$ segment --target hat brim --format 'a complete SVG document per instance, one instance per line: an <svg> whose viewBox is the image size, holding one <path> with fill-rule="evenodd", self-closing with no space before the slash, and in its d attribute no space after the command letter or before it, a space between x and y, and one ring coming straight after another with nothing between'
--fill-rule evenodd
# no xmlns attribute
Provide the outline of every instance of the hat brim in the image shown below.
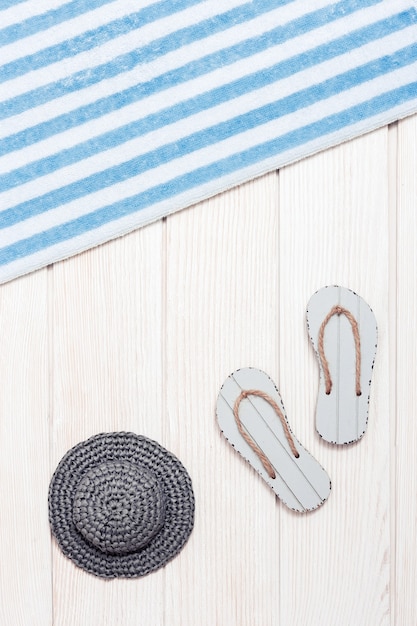
<svg viewBox="0 0 417 626"><path fill-rule="evenodd" d="M57 466L50 483L48 500L49 506L49 519L52 532L64 554L72 560L76 565L94 575L106 578L123 577L129 578L143 576L160 568L177 555L188 539L193 527L194 519L194 497L191 480L187 471L178 458L155 441L133 433L119 432L100 434L78 444L68 451ZM124 461L144 467L154 474L163 490L166 498L166 508L164 525L146 546L137 551L127 554L117 555L104 553L87 541L77 529L73 521L73 505L75 492L80 481L91 468L107 461Z"/></svg>

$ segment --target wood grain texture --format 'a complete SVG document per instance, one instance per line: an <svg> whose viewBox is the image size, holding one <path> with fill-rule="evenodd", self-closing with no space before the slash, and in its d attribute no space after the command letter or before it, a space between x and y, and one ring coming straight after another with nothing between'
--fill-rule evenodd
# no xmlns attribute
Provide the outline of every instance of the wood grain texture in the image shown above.
<svg viewBox="0 0 417 626"><path fill-rule="evenodd" d="M280 245L281 256L280 293L287 303L288 319L281 315L280 340L281 375L280 382L289 415L293 415L294 430L332 477L332 493L323 509L307 517L283 516L281 527L282 560L286 569L281 581L281 615L283 624L347 624L380 626L389 624L389 514L390 506L389 473L388 352L388 286L386 278L388 269L388 191L387 128L376 132L315 156L282 171L280 178L280 205L293 208L280 213L282 239ZM321 286L337 284L353 289L369 303L376 315L379 331L379 342L372 387L368 430L362 441L350 446L335 447L323 442L314 431L315 406L317 395L319 370L315 355L307 339L305 310L308 299Z"/></svg>
<svg viewBox="0 0 417 626"><path fill-rule="evenodd" d="M417 623L417 603L416 599L417 579L417 536L416 532L417 518L417 426L416 419L417 397L416 387L417 357L417 328L416 324L417 294L416 269L417 265L417 222L416 218L417 200L417 115L398 124L397 169L398 174L397 189L397 291L396 330L397 344L396 361L397 365L396 372L397 393L396 400L396 437L393 447L396 462L395 482L396 490L391 503L395 511L395 536L396 558L395 583L392 588L395 610L395 618L393 623L397 626L406 626Z"/></svg>
<svg viewBox="0 0 417 626"><path fill-rule="evenodd" d="M50 443L49 434L48 323L48 270L44 269L30 276L20 278L1 288L0 309L1 347L0 370L1 389L0 398L0 488L1 497L0 512L0 624L8 624L42 626L51 623L52 614L51 563L51 545L46 504L49 480L49 455Z"/></svg>
<svg viewBox="0 0 417 626"><path fill-rule="evenodd" d="M149 227L55 266L53 270L53 294L51 322L53 326L53 408L51 430L53 449L51 473L67 449L98 432L123 430L136 432L161 441L163 420L161 416L163 380L162 375L162 221ZM138 623L138 610L143 625L150 626L163 623L163 587L164 573L160 571L142 580L125 581L117 580L107 581L89 576L64 557L54 541L53 562L54 626L70 624L74 626L134 625Z"/></svg>
<svg viewBox="0 0 417 626"><path fill-rule="evenodd" d="M167 221L167 320L166 369L167 408L165 438L167 444L185 463L193 477L196 499L196 523L190 542L176 563L166 570L167 590L167 622L170 626L199 623L203 626L215 624L264 625L273 624L273 613L279 604L278 579L270 573L277 563L279 535L276 531L280 513L273 494L259 479L254 470L237 455L221 435L215 419L215 407L218 391L225 378L238 367L253 364L272 372L275 368L277 331L276 292L276 269L277 239L276 174L272 173L258 181L256 188L251 184L244 185Z"/></svg>
<svg viewBox="0 0 417 626"><path fill-rule="evenodd" d="M231 190L120 239L0 287L0 331L2 336L0 415L0 547L0 623L21 626L195 626L411 626L417 622L416 457L416 307L417 115L387 127ZM180 457L192 477L196 500L195 528L183 552L163 569L143 579L103 581L81 571L63 556L50 536L47 514L47 489L53 470L67 449L95 433L128 429L157 440ZM319 370L306 330L305 309L310 295L321 286L336 283L355 289L374 308L379 328L379 342L373 379L368 431L359 444L339 449L324 443L314 431L314 416ZM219 387L234 369L251 365L266 371L278 385L293 432L329 472L333 488L328 502L311 515L297 516L281 505L269 488L221 436L214 414Z"/></svg>

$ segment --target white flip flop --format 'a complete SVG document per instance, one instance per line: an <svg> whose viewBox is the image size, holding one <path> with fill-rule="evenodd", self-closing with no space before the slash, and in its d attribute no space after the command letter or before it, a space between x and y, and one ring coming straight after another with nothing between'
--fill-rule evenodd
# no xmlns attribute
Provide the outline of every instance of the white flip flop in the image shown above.
<svg viewBox="0 0 417 626"><path fill-rule="evenodd" d="M316 427L319 434L324 440L334 444L347 444L355 442L363 436L367 428L371 377L377 348L377 326L374 314L368 304L352 290L338 286L329 286L321 289L312 296L307 306L307 323L309 335L319 361L320 369L320 383L316 411Z"/></svg>
<svg viewBox="0 0 417 626"><path fill-rule="evenodd" d="M254 468L282 501L291 509L298 512L306 512L316 509L328 498L331 488L330 478L318 462L303 447L291 432L280 395L274 383L266 373L255 368L243 368L234 372L227 378L220 391L217 402L217 417L220 428L226 438L231 444Z"/></svg>

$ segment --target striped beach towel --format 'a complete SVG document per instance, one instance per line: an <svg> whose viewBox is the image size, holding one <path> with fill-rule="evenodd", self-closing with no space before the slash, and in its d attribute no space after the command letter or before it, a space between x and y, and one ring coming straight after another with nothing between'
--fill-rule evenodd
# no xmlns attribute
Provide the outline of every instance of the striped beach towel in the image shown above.
<svg viewBox="0 0 417 626"><path fill-rule="evenodd" d="M106 241L261 174L417 111L417 6L414 0L169 0L0 0L0 283Z"/></svg>

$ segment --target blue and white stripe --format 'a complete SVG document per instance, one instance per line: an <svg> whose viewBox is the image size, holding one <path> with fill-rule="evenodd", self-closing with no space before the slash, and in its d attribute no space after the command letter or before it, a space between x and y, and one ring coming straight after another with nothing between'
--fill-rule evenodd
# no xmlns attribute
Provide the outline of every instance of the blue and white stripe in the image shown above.
<svg viewBox="0 0 417 626"><path fill-rule="evenodd" d="M417 11L414 0L314 0L223 0L141 0L45 0L41 2L0 0L0 282L7 280L120 235L262 173L406 115L417 110Z"/></svg>

